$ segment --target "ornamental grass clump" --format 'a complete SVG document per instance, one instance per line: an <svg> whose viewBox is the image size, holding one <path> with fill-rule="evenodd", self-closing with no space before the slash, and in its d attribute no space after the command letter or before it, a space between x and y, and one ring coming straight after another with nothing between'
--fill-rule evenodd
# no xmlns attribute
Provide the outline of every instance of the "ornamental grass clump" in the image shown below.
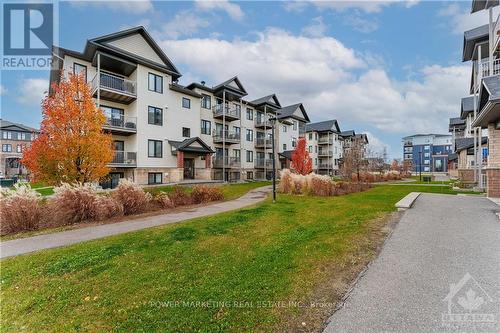
<svg viewBox="0 0 500 333"><path fill-rule="evenodd" d="M23 231L29 231L39 229L41 225L42 215L42 201L41 196L38 192L34 190L28 185L23 185L15 184L13 190L7 189L2 189L0 193L0 234L3 235L11 234Z"/></svg>
<svg viewBox="0 0 500 333"><path fill-rule="evenodd" d="M133 182L127 179L121 179L119 184L112 194L113 198L123 205L123 213L126 215L130 215L140 213L145 211L149 209L150 203L152 199L152 195L146 192L139 186Z"/></svg>
<svg viewBox="0 0 500 333"><path fill-rule="evenodd" d="M194 186L191 194L192 202L195 204L205 203L215 201L220 201L224 199L224 195L221 189L217 187L201 186Z"/></svg>
<svg viewBox="0 0 500 333"><path fill-rule="evenodd" d="M180 206L188 205L192 204L192 198L182 187L178 186L174 186L172 192L168 195L170 199L175 207Z"/></svg>

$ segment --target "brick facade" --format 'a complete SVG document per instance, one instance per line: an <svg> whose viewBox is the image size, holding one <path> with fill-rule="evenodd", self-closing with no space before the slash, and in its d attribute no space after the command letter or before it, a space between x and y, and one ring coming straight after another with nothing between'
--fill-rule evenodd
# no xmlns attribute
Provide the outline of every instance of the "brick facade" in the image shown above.
<svg viewBox="0 0 500 333"><path fill-rule="evenodd" d="M487 178L487 196L490 197L500 198L500 168L498 169L488 169L486 170Z"/></svg>
<svg viewBox="0 0 500 333"><path fill-rule="evenodd" d="M458 178L460 181L467 182L473 182L474 180L474 170L472 169L458 169Z"/></svg>
<svg viewBox="0 0 500 333"><path fill-rule="evenodd" d="M488 161L488 165L486 170L487 178L487 195L490 197L500 197L500 129L495 129L495 125L493 123L488 125L488 133L489 137L488 146L489 152Z"/></svg>

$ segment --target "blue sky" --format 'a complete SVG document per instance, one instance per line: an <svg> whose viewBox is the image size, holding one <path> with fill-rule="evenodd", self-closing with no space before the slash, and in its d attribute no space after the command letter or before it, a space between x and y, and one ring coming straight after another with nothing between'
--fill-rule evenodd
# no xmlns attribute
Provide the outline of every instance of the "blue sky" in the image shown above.
<svg viewBox="0 0 500 333"><path fill-rule="evenodd" d="M235 74L239 76L252 98L275 92L283 104L303 102L313 121L336 118L343 130L353 129L359 132L368 132L374 151L387 145L390 157L401 158L401 137L419 132L446 132L448 118L459 114L459 99L466 95L470 64L460 63L463 31L488 22L483 13L469 15L470 1L453 2L421 1L347 2L249 2L160 2L139 1L129 2L59 2L59 44L63 47L81 51L87 39L137 25L144 25L183 74L181 83L204 80L211 86ZM47 90L49 73L45 71L3 71L1 77L1 98L2 118L38 127L41 117L39 102L43 93Z"/></svg>

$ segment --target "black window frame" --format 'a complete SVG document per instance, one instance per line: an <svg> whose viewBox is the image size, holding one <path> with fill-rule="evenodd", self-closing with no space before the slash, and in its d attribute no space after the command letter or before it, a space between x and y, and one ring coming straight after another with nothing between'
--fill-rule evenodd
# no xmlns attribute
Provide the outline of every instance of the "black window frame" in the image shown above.
<svg viewBox="0 0 500 333"><path fill-rule="evenodd" d="M253 151L249 150L247 150L246 153L246 162L248 163L252 163L254 160Z"/></svg>
<svg viewBox="0 0 500 333"><path fill-rule="evenodd" d="M254 178L254 172L252 171L247 171L247 179L253 180Z"/></svg>
<svg viewBox="0 0 500 333"><path fill-rule="evenodd" d="M163 110L164 109L149 105L148 106L148 124L160 126L164 125L163 124ZM158 123L156 123L157 117L157 112L159 112L160 116L159 118L160 122ZM151 122L151 110L153 110L153 117L152 115L153 122Z"/></svg>
<svg viewBox="0 0 500 333"><path fill-rule="evenodd" d="M201 119L201 134L208 135L212 134L211 133L211 121L203 119ZM208 124L208 128L205 126L203 126L207 124Z"/></svg>
<svg viewBox="0 0 500 333"><path fill-rule="evenodd" d="M182 136L186 138L190 138L191 137L190 134L190 128L184 127L182 127ZM187 129L187 134L188 134L186 137L185 132Z"/></svg>
<svg viewBox="0 0 500 333"><path fill-rule="evenodd" d="M253 109L249 108L246 108L246 114L247 112L246 119L249 120L253 120L254 118L254 114Z"/></svg>
<svg viewBox="0 0 500 333"><path fill-rule="evenodd" d="M201 106L202 108L210 110L211 108L211 96L206 94L200 94L202 95L201 102ZM204 102L208 99L208 106L206 105L207 103Z"/></svg>
<svg viewBox="0 0 500 333"><path fill-rule="evenodd" d="M12 152L12 144L2 144L2 152ZM10 150L8 149L3 149L5 148L9 148L10 146Z"/></svg>
<svg viewBox="0 0 500 333"><path fill-rule="evenodd" d="M76 74L75 67L75 65L80 66L80 67L85 68L85 82L87 82L88 68L87 66L77 62L74 62L73 65L73 74Z"/></svg>
<svg viewBox="0 0 500 333"><path fill-rule="evenodd" d="M163 183L163 173L161 172L148 172L148 185L164 184ZM160 181L158 183L157 179L158 175L160 177ZM151 177L153 177L153 181L151 181Z"/></svg>
<svg viewBox="0 0 500 333"><path fill-rule="evenodd" d="M182 97L182 107L188 109L192 108L190 107L191 105L191 99L186 97ZM185 101L189 102L188 103L187 106L185 106Z"/></svg>
<svg viewBox="0 0 500 333"><path fill-rule="evenodd" d="M251 129L246 129L246 141L251 142L255 141L253 140L254 138L254 133L253 135L254 131ZM249 137L249 133L250 135L250 140Z"/></svg>
<svg viewBox="0 0 500 333"><path fill-rule="evenodd" d="M148 157L151 158L162 158L163 156L163 141L160 140L148 139ZM153 154L151 154L150 147L150 143L153 142L154 142L154 150ZM157 144L159 143L160 147L159 151L159 155L157 154L158 152L158 148Z"/></svg>
<svg viewBox="0 0 500 333"><path fill-rule="evenodd" d="M159 93L163 93L163 77L154 73L150 72L148 72L148 90L154 92ZM151 77L155 78L154 79L153 87L151 87ZM158 87L158 82L159 82L160 87ZM158 81L157 80L157 79L161 79Z"/></svg>

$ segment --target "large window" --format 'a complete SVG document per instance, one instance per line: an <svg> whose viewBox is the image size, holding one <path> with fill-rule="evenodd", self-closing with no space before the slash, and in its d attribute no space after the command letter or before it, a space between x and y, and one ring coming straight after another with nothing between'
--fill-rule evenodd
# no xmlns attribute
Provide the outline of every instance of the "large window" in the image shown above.
<svg viewBox="0 0 500 333"><path fill-rule="evenodd" d="M207 109L211 109L211 96L204 94L202 94L201 105L201 107Z"/></svg>
<svg viewBox="0 0 500 333"><path fill-rule="evenodd" d="M3 139L12 139L12 132L7 131L3 131L2 136Z"/></svg>
<svg viewBox="0 0 500 333"><path fill-rule="evenodd" d="M246 132L246 140L250 142L253 141L253 130L249 129L247 129Z"/></svg>
<svg viewBox="0 0 500 333"><path fill-rule="evenodd" d="M309 140L312 140L312 133L309 133Z"/></svg>
<svg viewBox="0 0 500 333"><path fill-rule="evenodd" d="M190 104L191 100L189 98L183 97L182 100L182 106L183 108L187 108L190 109Z"/></svg>
<svg viewBox="0 0 500 333"><path fill-rule="evenodd" d="M162 173L148 173L148 184L162 184Z"/></svg>
<svg viewBox="0 0 500 333"><path fill-rule="evenodd" d="M17 148L17 153L22 153L23 149L23 146L19 144L18 144L16 148Z"/></svg>
<svg viewBox="0 0 500 333"><path fill-rule="evenodd" d="M182 136L188 138L190 137L190 128L187 128L183 127L182 130Z"/></svg>
<svg viewBox="0 0 500 333"><path fill-rule="evenodd" d="M148 140L148 157L161 158L162 156L162 141L158 140Z"/></svg>
<svg viewBox="0 0 500 333"><path fill-rule="evenodd" d="M253 162L253 151L246 151L246 162Z"/></svg>
<svg viewBox="0 0 500 333"><path fill-rule="evenodd" d="M5 152L12 152L12 145L10 144L2 144L2 151Z"/></svg>
<svg viewBox="0 0 500 333"><path fill-rule="evenodd" d="M148 88L151 92L152 91L159 93L162 93L163 91L163 77L160 76L152 73L149 73L148 78Z"/></svg>
<svg viewBox="0 0 500 333"><path fill-rule="evenodd" d="M211 122L206 120L201 119L201 134L203 134L210 135L211 131Z"/></svg>
<svg viewBox="0 0 500 333"><path fill-rule="evenodd" d="M84 74L83 75L85 82L87 82L87 66L78 63L74 63L73 66L73 74L78 75Z"/></svg>
<svg viewBox="0 0 500 333"><path fill-rule="evenodd" d="M148 123L151 124L155 125L159 125L161 126L163 122L163 118L162 111L164 111L160 108L155 107L151 106L148 106Z"/></svg>
<svg viewBox="0 0 500 333"><path fill-rule="evenodd" d="M249 120L253 120L253 109L247 108L246 111L246 119Z"/></svg>

